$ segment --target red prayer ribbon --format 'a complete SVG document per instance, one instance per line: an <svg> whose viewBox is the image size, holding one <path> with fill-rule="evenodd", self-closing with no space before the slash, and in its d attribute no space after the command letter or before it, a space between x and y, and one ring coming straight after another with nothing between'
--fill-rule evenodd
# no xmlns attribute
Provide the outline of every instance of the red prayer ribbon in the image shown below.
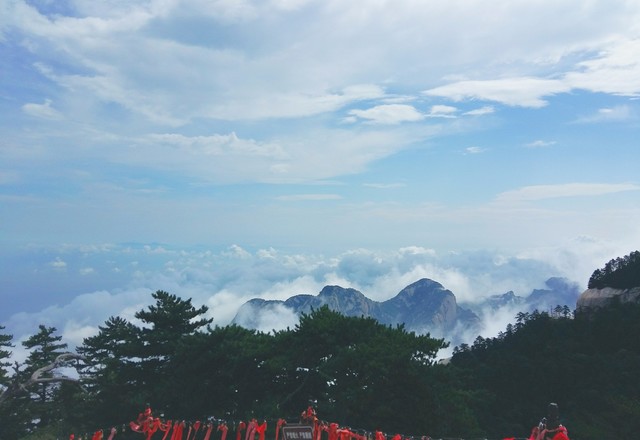
<svg viewBox="0 0 640 440"><path fill-rule="evenodd" d="M279 432L281 427L286 424L286 421L284 419L280 418L277 422L275 434L275 440L279 440ZM223 438L222 440L224 440Z"/></svg>

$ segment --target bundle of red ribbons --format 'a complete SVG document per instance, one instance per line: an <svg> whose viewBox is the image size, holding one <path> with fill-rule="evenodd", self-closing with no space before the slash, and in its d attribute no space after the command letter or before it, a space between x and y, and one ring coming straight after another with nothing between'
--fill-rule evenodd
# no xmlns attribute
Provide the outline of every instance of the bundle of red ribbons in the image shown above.
<svg viewBox="0 0 640 440"><path fill-rule="evenodd" d="M229 428L226 422L222 421L213 422L209 421L205 422L198 421L191 423L184 421L163 420L153 416L151 408L147 408L144 412L140 413L135 421L129 423L130 429L145 436L143 440L211 440L214 430L222 432L219 440L226 440L227 434ZM315 415L315 411L310 407L301 414L301 422L313 426L313 440L387 440L387 436L380 431L376 431L373 439L366 435L358 433L346 427L341 427L336 423L327 423L319 421ZM241 421L235 426L236 434L235 440L266 440L267 421L260 422L256 419L252 419L248 422ZM280 440L281 429L287 422L283 419L278 419L275 430L275 440ZM103 436L103 431L99 430L94 433L90 440L105 440ZM107 440L114 440L117 430L113 427ZM404 440L400 434L396 434L390 440ZM73 433L69 440L84 440L81 438L75 439ZM430 440L429 437L424 436L419 440ZM85 440L89 440L87 436Z"/></svg>

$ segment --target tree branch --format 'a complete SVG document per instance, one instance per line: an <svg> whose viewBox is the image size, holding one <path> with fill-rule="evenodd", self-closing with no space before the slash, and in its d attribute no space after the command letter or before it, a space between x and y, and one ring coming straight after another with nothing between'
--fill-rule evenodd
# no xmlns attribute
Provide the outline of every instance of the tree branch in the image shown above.
<svg viewBox="0 0 640 440"><path fill-rule="evenodd" d="M0 404L11 397L23 393L28 393L28 389L35 384L42 383L49 383L66 382L81 383L78 379L71 378L67 376L51 377L41 377L44 375L57 368L67 366L70 361L75 360L82 360L88 362L85 357L71 352L67 352L57 356L55 360L51 363L34 371L28 380L22 383L17 382L17 379L4 390L0 394ZM17 378L18 369L16 364L16 376Z"/></svg>

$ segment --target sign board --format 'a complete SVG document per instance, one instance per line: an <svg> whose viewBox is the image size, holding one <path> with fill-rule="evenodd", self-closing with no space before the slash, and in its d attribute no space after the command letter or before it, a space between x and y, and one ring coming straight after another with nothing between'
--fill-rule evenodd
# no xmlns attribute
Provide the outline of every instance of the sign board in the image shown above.
<svg viewBox="0 0 640 440"><path fill-rule="evenodd" d="M282 427L283 436L283 440L313 440L313 428L311 425L295 424L287 424Z"/></svg>

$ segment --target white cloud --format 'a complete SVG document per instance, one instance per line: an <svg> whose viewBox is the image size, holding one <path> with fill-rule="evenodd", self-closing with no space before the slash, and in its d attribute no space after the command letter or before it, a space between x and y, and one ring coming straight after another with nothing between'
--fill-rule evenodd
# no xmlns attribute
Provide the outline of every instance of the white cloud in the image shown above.
<svg viewBox="0 0 640 440"><path fill-rule="evenodd" d="M56 259L48 264L53 268L57 270L66 270L67 266L67 263L59 258L60 257L56 257Z"/></svg>
<svg viewBox="0 0 640 440"><path fill-rule="evenodd" d="M242 304L253 298L284 300L296 294L318 294L325 285L336 285L355 288L377 302L392 298L404 287L422 278L435 280L454 293L460 304L473 304L488 296L513 290L517 295L526 296L535 288L541 288L549 277L566 276L584 286L591 272L616 256L625 255L631 250L622 245L584 237L560 243L552 248L531 248L514 255L491 252L461 252L438 255L433 249L418 246L409 246L389 251L357 249L335 255L292 254L273 249L262 249L251 253L237 246L221 252L184 250L173 250L163 254L153 254L160 259L150 266L148 261L127 283L128 287L79 295L67 304L48 306L37 312L15 314L2 323L16 339L23 339L37 330L38 323L56 327L71 348L95 332L109 316L121 316L133 322L135 312L152 304L151 292L162 288L185 299L191 298L194 306L207 305L215 325L225 325L231 322ZM254 317L263 331L293 327L298 320L288 309L276 305L269 311ZM482 316L486 325L481 333L486 337L502 330L513 317L511 310L503 310ZM125 260L137 256L124 249L115 248L108 251L109 256L121 262L120 266L126 267ZM171 262L172 270L166 270L166 260ZM476 335L467 335L472 342ZM68 250L70 257L77 251Z"/></svg>
<svg viewBox="0 0 640 440"><path fill-rule="evenodd" d="M293 329L299 321L297 314L291 309L281 304L271 304L261 307L259 311L254 307L246 303L238 312L235 317L235 322L242 326L253 328L263 332L280 331L288 328Z"/></svg>
<svg viewBox="0 0 640 440"><path fill-rule="evenodd" d="M606 93L630 96L640 96L640 43L640 38L636 37L602 41L602 51L597 56L583 60L550 78L531 76L478 80L461 80L423 91L428 96L437 96L458 101L475 99L493 101L512 106L539 108L549 104L544 98L561 93L565 93L578 89L596 93ZM622 108L613 118L627 117Z"/></svg>
<svg viewBox="0 0 640 440"><path fill-rule="evenodd" d="M52 107L52 101L47 98L43 104L27 103L22 106L22 110L28 115L44 119L55 120L59 120L63 118L62 114L59 111Z"/></svg>
<svg viewBox="0 0 640 440"><path fill-rule="evenodd" d="M455 101L471 100L475 99L493 101L512 106L539 108L548 105L542 97L569 91L569 87L561 81L553 79L544 79L532 77L514 77L510 78L491 80L465 80L430 89L423 92L426 96L436 96L451 99Z"/></svg>
<svg viewBox="0 0 640 440"><path fill-rule="evenodd" d="M452 106L444 105L435 105L431 107L431 108L428 114L429 117L438 117L451 118L455 117L455 113L457 112L457 108Z"/></svg>
<svg viewBox="0 0 640 440"><path fill-rule="evenodd" d="M555 141L536 140L527 144L526 143L526 147L533 148L537 148L548 147L556 144L556 141Z"/></svg>
<svg viewBox="0 0 640 440"><path fill-rule="evenodd" d="M228 250L223 252L224 257L231 257L243 259L247 259L251 257L251 254L241 247L241 246L234 244L227 249Z"/></svg>
<svg viewBox="0 0 640 440"><path fill-rule="evenodd" d="M373 123L382 124L397 124L403 122L413 122L423 120L425 116L414 107L406 104L385 104L373 107L366 110L351 110L349 114L369 121Z"/></svg>
<svg viewBox="0 0 640 440"><path fill-rule="evenodd" d="M636 28L632 38L624 37L615 38L607 42L596 57L583 60L579 62L575 71L568 72L564 80L574 88L596 92L632 96L640 95L640 40Z"/></svg>
<svg viewBox="0 0 640 440"><path fill-rule="evenodd" d="M632 184L611 184L589 183L567 183L569 184L546 185L533 185L502 193L497 196L496 200L501 202L530 201L562 197L582 197L597 196L626 191L636 191L640 190L640 185Z"/></svg>
<svg viewBox="0 0 640 440"><path fill-rule="evenodd" d="M479 108L465 112L464 115L475 116L479 116L484 115L491 114L495 112L495 107L493 106L484 106Z"/></svg>
<svg viewBox="0 0 640 440"><path fill-rule="evenodd" d="M482 153L486 151L484 148L476 146L466 147L465 152L468 154L477 154Z"/></svg>
<svg viewBox="0 0 640 440"><path fill-rule="evenodd" d="M254 182L282 183L305 182L316 182L342 175L360 172L372 162L391 155L405 148L414 141L430 137L429 128L419 131L409 129L385 130L375 126L368 126L356 131L318 127L296 129L272 138L260 141L241 137L235 133L189 136L178 133L150 134L142 138L122 140L125 145L117 145L103 153L109 160L117 163L176 173L206 182L223 183Z"/></svg>
<svg viewBox="0 0 640 440"><path fill-rule="evenodd" d="M380 85L419 79L426 85L444 76L472 71L488 81L469 81L428 90L432 94L460 99L474 97L515 105L539 107L545 103L541 97L575 88L627 94L638 92L638 44L636 28L639 7L630 3L611 8L606 2L579 3L562 1L552 5L501 2L489 12L481 1L464 2L464 8L408 1L362 4L308 1L254 2L157 1L100 6L85 1L72 3L77 10L76 17L46 16L22 2L12 2L7 8L4 27L22 33L34 54L56 54L59 69L48 63L49 77L64 87L69 94L78 93L88 100L116 103L155 122L177 127L199 117L229 120L308 116L336 110L359 100L384 98ZM565 69L548 80L534 77L540 71L555 65ZM201 33L202 39L194 38L201 29L217 29L224 27L229 34ZM508 72L531 71L530 75L505 77ZM569 85L560 85L555 80L564 74ZM545 22L545 32L538 32L540 23ZM575 66L564 61L577 59ZM182 26L194 32L180 32Z"/></svg>

